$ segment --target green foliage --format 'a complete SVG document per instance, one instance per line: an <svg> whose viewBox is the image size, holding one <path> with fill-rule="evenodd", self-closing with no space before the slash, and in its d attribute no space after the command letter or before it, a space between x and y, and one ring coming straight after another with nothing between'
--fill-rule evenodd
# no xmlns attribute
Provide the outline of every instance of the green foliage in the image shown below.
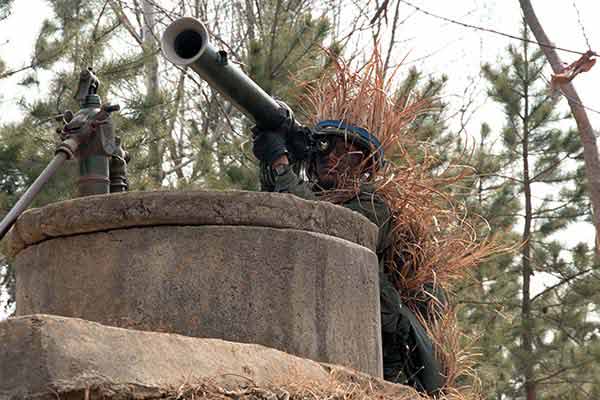
<svg viewBox="0 0 600 400"><path fill-rule="evenodd" d="M578 134L572 130L564 130L564 119L557 110L557 100L550 95L542 75L544 60L540 50L532 51L527 43L518 48L511 46L508 50L507 63L499 66L485 65L482 70L489 84L489 95L504 111L507 123L498 135L493 135L487 126L482 127L480 147L475 154L474 196L470 200L471 206L487 220L505 244L514 246L514 251L486 262L476 274L477 282L467 286L460 295L465 304L463 321L473 334L481 333L482 362L478 367L483 383L483 391L490 399L507 398L524 398L527 388L535 387L538 396L545 399L588 398L586 393L598 392L597 370L598 358L597 332L600 327L594 314L599 298L593 288L599 277L595 272L598 261L586 243L580 243L570 249L556 236L577 221L581 223L590 211L584 188L585 182L581 162L581 145Z"/></svg>
<svg viewBox="0 0 600 400"><path fill-rule="evenodd" d="M400 108L409 107L414 103L423 103L426 110L418 115L407 128L411 131L411 135L419 145L406 149L417 162L422 161L424 156L424 147L429 152L434 154L439 163L431 167L436 168L447 164L449 160L461 146L460 141L456 139L454 132L449 132L443 120L447 104L441 100L441 95L448 78L444 75L438 78L432 77L425 79L420 71L412 66L404 78L399 84L394 94L394 99ZM394 162L402 164L402 154L396 154L392 152L387 152L385 157Z"/></svg>
<svg viewBox="0 0 600 400"><path fill-rule="evenodd" d="M37 67L22 79L20 84L27 86L38 86L37 70L53 70L51 81L43 84L49 86L49 95L37 98L32 101L21 100L20 103L24 116L20 122L0 126L0 215L5 214L39 175L53 157L59 139L55 132L54 117L66 109L79 110L79 104L73 97L76 89L80 71L88 66L93 66L99 73L100 79L106 78L100 88L100 95L106 99L111 87L112 79L118 82L117 75L105 76L103 71L116 63L105 57L103 47L98 44L96 35L105 34L114 24L110 16L97 21L97 16L103 5L103 1L90 1L58 0L50 1L54 14L43 23L34 47L34 61ZM44 187L33 203L33 208L52 202L74 197L76 193L75 185L78 167L76 162L67 162ZM9 294L14 296L14 274L8 260L1 256L0 269L0 284L8 285Z"/></svg>
<svg viewBox="0 0 600 400"><path fill-rule="evenodd" d="M276 16L284 21L272 21L273 24L277 23L276 29L269 35L261 36L251 41L248 50L249 75L262 87L269 93L277 97L286 98L297 98L299 93L295 91L296 85L290 84L290 79L303 80L316 77L315 70L304 72L306 68L317 66L314 61L321 53L320 46L330 30L328 19L322 17L315 19L308 11L301 15L295 15L291 13Z"/></svg>
<svg viewBox="0 0 600 400"><path fill-rule="evenodd" d="M53 156L56 141L51 130L39 126L34 118L28 117L22 123L6 125L0 128L0 215L5 215L23 193L39 175ZM33 207L38 207L52 202L73 197L77 166L69 161L58 173L49 180L32 204ZM14 273L9 261L0 254L0 287L5 288L10 296L7 306L7 310L11 310L14 304L14 290L15 286Z"/></svg>

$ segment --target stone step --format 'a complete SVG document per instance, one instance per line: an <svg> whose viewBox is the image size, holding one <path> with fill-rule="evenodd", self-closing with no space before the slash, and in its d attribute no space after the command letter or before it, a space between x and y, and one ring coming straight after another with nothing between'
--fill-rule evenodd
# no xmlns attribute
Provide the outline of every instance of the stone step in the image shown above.
<svg viewBox="0 0 600 400"><path fill-rule="evenodd" d="M305 389L317 393L335 392L342 390L363 390L376 398L391 397L407 399L414 391L409 388L388 383L376 378L342 367L319 363L260 345L229 342L218 339L194 338L176 334L141 331L107 326L80 319L38 314L13 318L0 322L0 399L112 399L128 398L143 399L156 398L183 387L196 385L226 391L278 390L283 394Z"/></svg>

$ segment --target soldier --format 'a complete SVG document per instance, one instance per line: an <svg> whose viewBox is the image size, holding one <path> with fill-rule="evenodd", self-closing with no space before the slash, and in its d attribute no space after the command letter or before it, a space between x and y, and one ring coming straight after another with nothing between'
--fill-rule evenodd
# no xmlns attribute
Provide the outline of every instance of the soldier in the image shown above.
<svg viewBox="0 0 600 400"><path fill-rule="evenodd" d="M385 265L390 256L393 244L391 212L385 201L375 193L373 180L376 173L385 164L382 146L378 139L365 129L337 120L327 120L317 123L312 132L315 148L305 157L295 157L295 144L281 133L254 128L253 152L261 162L261 180L263 190L293 194L306 199L330 201L360 213L378 226L379 231L376 251L379 263L379 272L384 378L392 382L411 385L422 392L433 393L439 391L444 383L440 364L435 355L431 339L413 312L402 304L398 291L392 283L389 272ZM308 181L303 181L295 171L290 162L298 158L305 158L304 169ZM423 305L423 311L428 307Z"/></svg>

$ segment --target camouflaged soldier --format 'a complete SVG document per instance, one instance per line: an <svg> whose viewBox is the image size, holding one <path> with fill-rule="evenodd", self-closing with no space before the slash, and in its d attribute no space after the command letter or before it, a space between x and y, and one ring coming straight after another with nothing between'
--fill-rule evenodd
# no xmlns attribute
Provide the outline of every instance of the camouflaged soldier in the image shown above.
<svg viewBox="0 0 600 400"><path fill-rule="evenodd" d="M362 214L379 227L379 232L376 252L379 260L379 266L384 378L393 382L411 385L421 391L434 393L442 388L444 382L440 364L435 357L431 339L413 313L403 304L384 267L384 259L393 244L391 214L388 206L375 192L372 182L373 170L383 167L384 159L382 147L377 138L365 129L334 120L320 121L310 132L312 139L311 151L296 158L296 145L279 132L266 131L254 128L253 152L261 162L261 180L263 190L293 194L309 200L329 200L339 192L337 204ZM308 179L304 181L299 177L298 168L292 167L290 160L303 159L303 170Z"/></svg>

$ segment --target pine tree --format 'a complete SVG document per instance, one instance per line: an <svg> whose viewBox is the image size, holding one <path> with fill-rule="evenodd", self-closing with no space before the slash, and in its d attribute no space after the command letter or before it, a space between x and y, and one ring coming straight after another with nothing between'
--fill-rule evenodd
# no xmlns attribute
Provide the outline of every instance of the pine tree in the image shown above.
<svg viewBox="0 0 600 400"><path fill-rule="evenodd" d="M127 33L125 39L131 43L128 50L135 54L142 68L140 76L130 76L126 92L122 94L127 100L128 116L122 121L128 132L125 142L135 153L132 168L138 187L146 189L163 187L165 175L165 164L169 159L165 151L173 138L173 130L177 116L177 110L180 105L181 91L172 89L178 86L169 81L162 81L160 71L160 52L158 36L159 21L163 16L159 7L155 2L147 0L130 2L109 0L108 3L121 25ZM177 154L173 154L173 149L170 145L172 162L177 160Z"/></svg>
<svg viewBox="0 0 600 400"><path fill-rule="evenodd" d="M20 104L24 115L21 121L0 127L0 187L0 213L4 215L38 176L52 158L59 139L55 133L55 117L67 109L78 110L79 104L74 98L80 71L91 65L102 82L99 93L104 101L109 101L111 89L130 78L141 65L135 57L110 57L105 45L115 33L119 25L114 16L109 14L104 6L105 1L53 0L49 2L55 14L44 21L35 44L32 64L37 66L23 77L21 84L34 87L41 86L37 72L41 70L52 70L51 82L43 82L49 86L49 94L33 100L22 100ZM45 186L31 206L35 207L72 197L75 192L76 162L67 162ZM1 285L9 287L9 308L14 300L14 274L7 260L3 256L0 260Z"/></svg>
<svg viewBox="0 0 600 400"><path fill-rule="evenodd" d="M584 176L581 164L581 144L574 131L562 129L569 121L559 114L556 99L552 97L543 78L544 61L542 52L525 41L518 47L511 46L508 51L509 62L498 67L486 65L483 72L490 85L489 95L504 109L506 124L499 136L503 143L490 149L497 157L486 156L478 168L477 193L481 195L486 187L496 191L491 197L479 196L481 211L494 229L512 226L513 233L502 233L509 240L519 233L515 255L507 254L484 265L479 272L479 287L467 301L466 318L481 335L484 392L489 398L568 399L590 398L589 393L599 391L595 365L598 361L596 338L598 326L592 313L599 296L590 289L599 277L594 271L597 262L585 242L569 249L556 236L569 225L589 217L589 204L583 193ZM535 287L545 282L546 288L534 292ZM482 141L489 140L489 133L483 132ZM486 162L493 168L487 171Z"/></svg>
<svg viewBox="0 0 600 400"><path fill-rule="evenodd" d="M497 399L511 392L512 362L507 350L506 339L511 328L509 321L514 320L518 303L512 301L514 294L519 291L517 271L510 268L514 262L514 253L509 251L498 255L480 265L473 273L472 277L457 288L457 298L462 307L460 320L464 330L471 339L475 339L477 350L480 354L476 367L477 373L483 384L482 391L489 399ZM521 207L518 197L515 192L516 187L505 180L503 173L513 162L509 152L505 151L492 134L490 127L483 123L479 135L479 141L470 158L469 164L473 169L473 174L465 182L465 188L471 188L463 194L466 207L470 213L485 222L477 232L480 238L492 237L497 241L499 246L507 248L514 247L519 240L519 235L511 230L517 222L517 214Z"/></svg>
<svg viewBox="0 0 600 400"><path fill-rule="evenodd" d="M462 146L460 139L454 133L449 131L444 121L448 104L440 99L448 79L445 75L438 77L430 77L425 80L422 73L412 66L408 71L395 93L395 98L401 99L400 103L403 107L413 101L424 102L427 112L423 112L418 115L408 128L414 133L415 151L407 149L418 163L423 157L423 145L426 143L427 151L432 152L439 163L431 166L434 168L441 167L447 163L449 159L456 155L455 151L459 150ZM391 160L397 162L402 162L401 158L397 160L396 155L390 154Z"/></svg>

